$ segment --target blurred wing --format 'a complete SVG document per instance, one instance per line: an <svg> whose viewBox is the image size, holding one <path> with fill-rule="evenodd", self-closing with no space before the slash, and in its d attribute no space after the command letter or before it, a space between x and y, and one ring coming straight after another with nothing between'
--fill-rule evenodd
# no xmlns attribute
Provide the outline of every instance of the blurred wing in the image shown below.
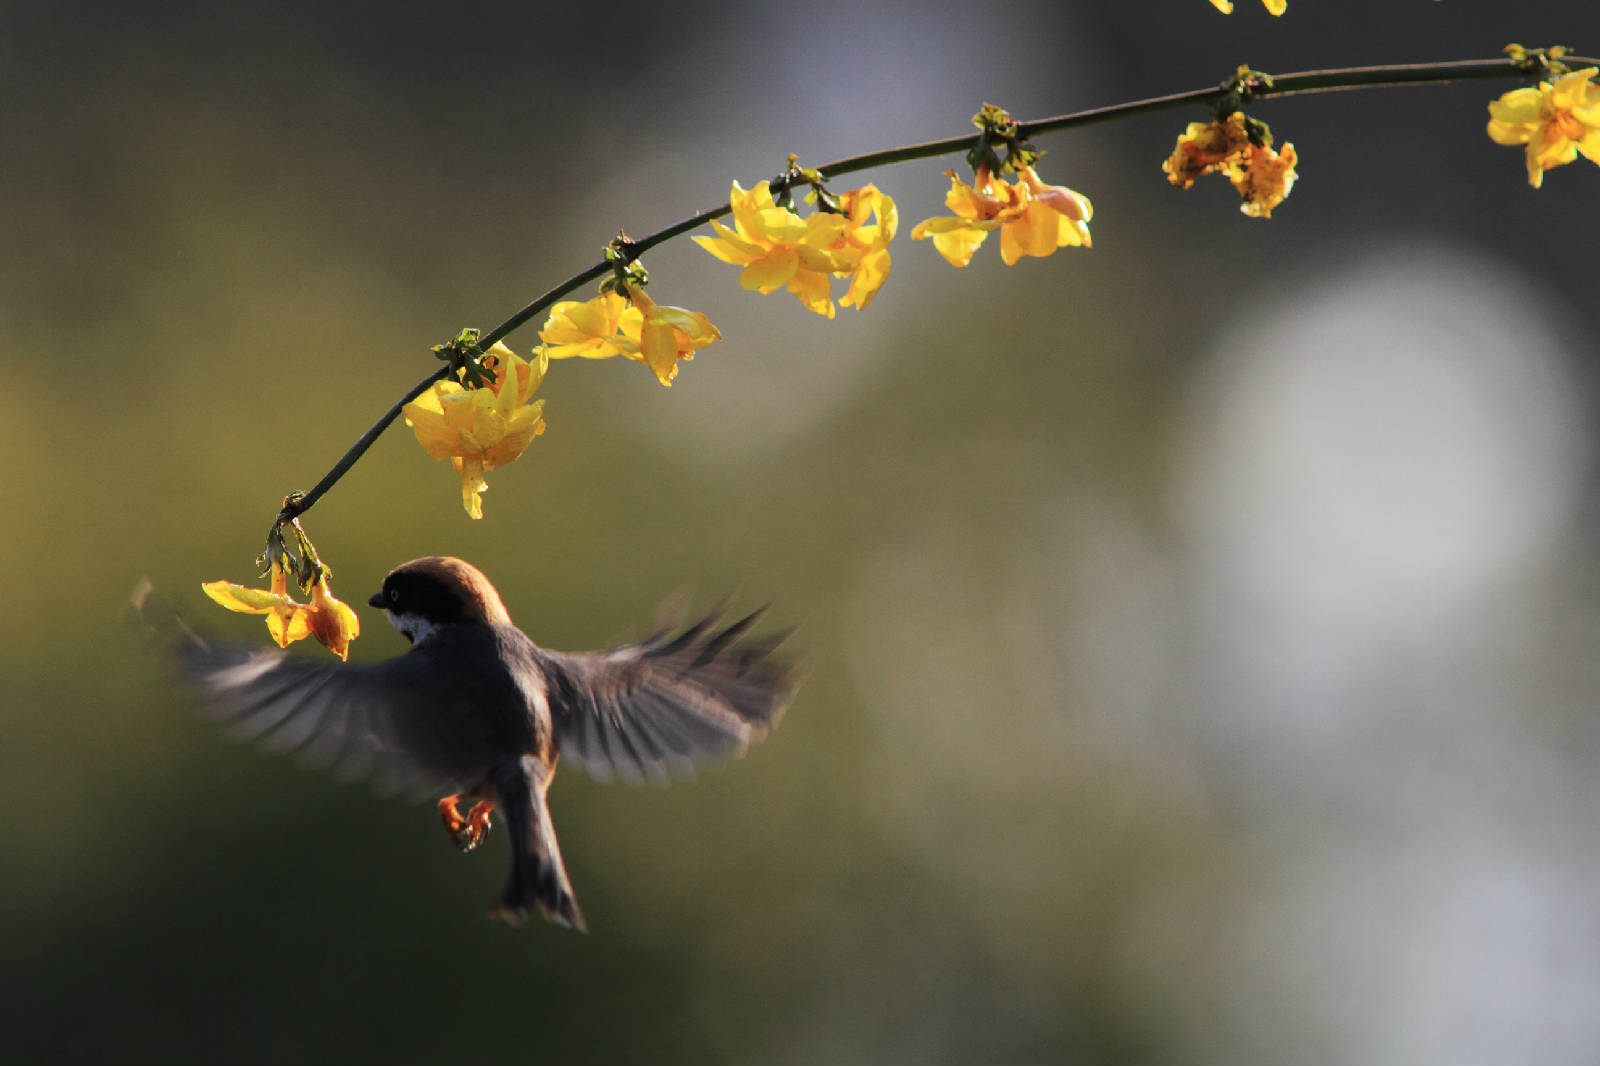
<svg viewBox="0 0 1600 1066"><path fill-rule="evenodd" d="M763 612L757 611L717 632L719 608L674 638L664 631L642 642L597 653L564 653L538 649L539 661L546 671L557 750L579 762L598 780L609 781L615 775L635 784L646 779L664 785L672 776L689 777L700 769L741 754L749 743L766 735L781 717L798 684L793 667L771 655L787 634L747 640L745 634Z"/></svg>
<svg viewBox="0 0 1600 1066"><path fill-rule="evenodd" d="M415 650L377 665L331 663L289 654L277 649L242 648L193 638L179 649L186 678L202 693L208 713L227 722L232 735L258 742L264 750L296 754L304 764L332 769L342 779L371 778L381 793L404 793L415 798L465 791L482 778L500 738L493 735L493 723L472 712L473 693L445 690L428 656Z"/></svg>

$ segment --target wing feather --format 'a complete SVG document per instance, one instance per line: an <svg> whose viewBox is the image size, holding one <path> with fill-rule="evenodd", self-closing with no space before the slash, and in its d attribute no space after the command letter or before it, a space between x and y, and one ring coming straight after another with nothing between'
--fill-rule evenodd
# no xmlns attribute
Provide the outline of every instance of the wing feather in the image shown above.
<svg viewBox="0 0 1600 1066"><path fill-rule="evenodd" d="M763 737L778 723L798 683L792 665L773 654L786 634L750 638L749 633L764 612L759 610L718 629L724 602L678 633L662 630L641 642L594 653L536 652L548 678L556 742L561 753L581 763L599 781L616 776L631 782L693 776L697 771L743 753L748 744Z"/></svg>
<svg viewBox="0 0 1600 1066"><path fill-rule="evenodd" d="M225 722L231 735L256 742L266 751L295 754L300 763L331 769L340 779L371 779L380 793L416 796L466 790L482 780L499 752L531 749L531 725L520 701L492 688L508 684L503 670L469 668L447 676L470 681L450 688L446 673L433 667L441 658L459 661L478 654L497 664L493 643L467 644L442 634L396 658L374 664L333 664L274 649L243 648L193 637L178 649L186 678L201 692L207 712ZM507 707L516 711L497 719L484 708Z"/></svg>
<svg viewBox="0 0 1600 1066"><path fill-rule="evenodd" d="M604 759L620 778L630 784L640 784L643 779L643 771L629 741L628 731L623 722L623 711L608 693L599 702L597 718L600 725L602 748Z"/></svg>

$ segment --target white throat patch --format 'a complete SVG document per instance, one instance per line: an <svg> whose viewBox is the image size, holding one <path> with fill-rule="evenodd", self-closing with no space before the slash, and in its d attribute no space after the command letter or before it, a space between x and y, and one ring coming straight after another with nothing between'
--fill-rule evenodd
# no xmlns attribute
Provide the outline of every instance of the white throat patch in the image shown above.
<svg viewBox="0 0 1600 1066"><path fill-rule="evenodd" d="M401 613L386 609L385 612L391 624L414 645L421 642L438 630L439 627L416 614L407 612Z"/></svg>

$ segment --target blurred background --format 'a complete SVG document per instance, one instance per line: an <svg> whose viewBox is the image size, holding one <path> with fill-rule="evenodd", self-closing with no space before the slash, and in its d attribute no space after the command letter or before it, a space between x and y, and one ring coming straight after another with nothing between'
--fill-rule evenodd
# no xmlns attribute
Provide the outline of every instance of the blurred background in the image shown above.
<svg viewBox="0 0 1600 1066"><path fill-rule="evenodd" d="M725 333L665 390L634 363L558 363L544 386L549 433L491 479L482 523L463 516L456 477L396 427L306 519L343 595L358 606L399 561L458 553L487 570L530 636L567 650L643 635L657 602L683 586L772 606L812 673L781 729L740 763L668 789L600 787L569 766L551 796L590 936L484 920L504 873L504 843L459 856L428 809L382 799L224 740L121 616L129 588L146 574L218 633L263 642L263 627L203 602L200 581L254 582L253 560L284 493L310 487L463 325L487 328L597 257L619 226L640 237L782 169L960 133L986 100L1029 119L1217 83L1244 62L1268 71L1495 56L1508 41L1600 51L1592 0L1292 0L1282 19L1245 0L1226 18L1203 0L1127 3L696 5L15 3L0 6L0 228L0 436L6 607L0 618L5 1057L20 1061L457 1062L1593 1061L1600 1050L1600 615L1592 267L1600 172L1581 159L1529 189L1520 152L1488 141L1485 106L1509 81L1268 101L1252 110L1301 153L1301 183L1269 222L1246 219L1220 177L1178 192L1158 169L1195 108L1041 139L1043 175L1093 198L1095 247L1003 267L994 242L958 272L908 232L942 207L951 157L868 173L901 207L893 275L869 310L823 321L785 293L762 298L685 239L647 256L657 300L706 311ZM396 655L404 642L368 609L354 658Z"/></svg>

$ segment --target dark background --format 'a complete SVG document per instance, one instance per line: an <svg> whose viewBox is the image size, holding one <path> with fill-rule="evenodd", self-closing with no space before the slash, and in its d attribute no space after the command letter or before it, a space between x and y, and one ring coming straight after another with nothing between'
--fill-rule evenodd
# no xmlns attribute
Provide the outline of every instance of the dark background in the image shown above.
<svg viewBox="0 0 1600 1066"><path fill-rule="evenodd" d="M202 602L201 580L244 581L283 493L309 487L463 325L486 327L592 261L618 227L642 236L782 168L961 133L985 100L1027 119L1217 83L1243 62L1268 71L1495 56L1508 41L1600 51L1600 18L1590 0L1294 0L1279 20L1247 0L1226 18L1204 1L924 5L279 4L262 13L215 4L0 6L0 325L8 384L0 392L5 598L0 615L4 1044L12 1061L981 1061L1593 1061L1600 1038L1599 564L1594 466L1594 256L1600 172L1581 159L1529 190L1520 155L1483 135L1497 81L1270 101L1253 110L1300 151L1302 182L1269 222L1246 219L1219 178L1179 193L1158 170L1189 111L1047 137L1042 173L1093 198L1095 247L1004 267L993 244L956 272L908 231L942 209L944 159L866 174L900 202L894 274L869 310L825 322L784 294L760 298L686 240L647 256L656 299L706 311L726 334L664 390L632 363L559 363L545 384L549 432L491 482L482 523L463 517L455 477L395 429L306 520L345 597L359 604L396 562L441 551L478 562L540 643L577 649L643 633L656 602L683 585L772 604L813 671L783 728L739 764L667 790L599 787L569 766L551 800L590 935L487 923L505 845L458 856L428 809L380 799L223 741L119 616L134 579L147 574L218 631L259 642L262 628ZM355 658L395 655L403 642L369 609Z"/></svg>

